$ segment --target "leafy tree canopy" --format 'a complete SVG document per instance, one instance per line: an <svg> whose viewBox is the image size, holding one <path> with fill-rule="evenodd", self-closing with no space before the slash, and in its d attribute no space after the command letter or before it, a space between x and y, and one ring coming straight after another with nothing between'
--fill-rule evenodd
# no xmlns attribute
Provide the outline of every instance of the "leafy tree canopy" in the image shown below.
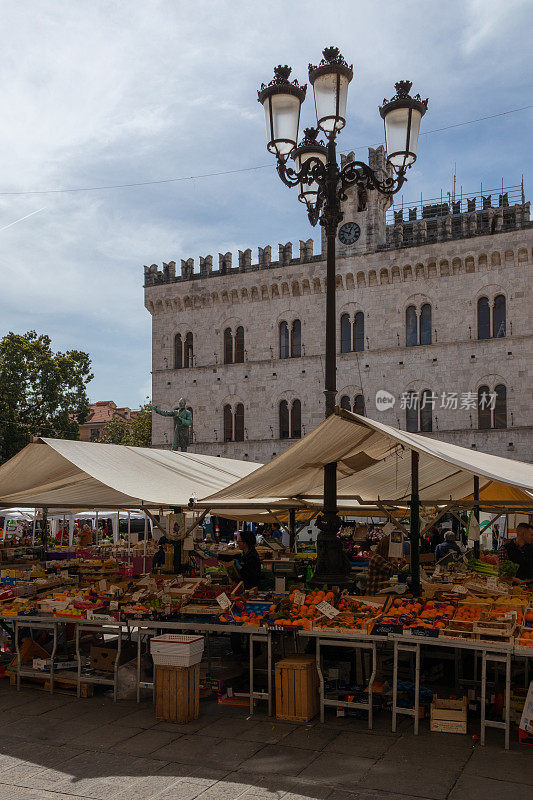
<svg viewBox="0 0 533 800"><path fill-rule="evenodd" d="M149 404L144 404L132 420L126 420L118 416L110 420L104 427L99 442L108 443L127 445L141 447L151 447L152 425L152 412Z"/></svg>
<svg viewBox="0 0 533 800"><path fill-rule="evenodd" d="M9 459L27 444L32 436L46 436L60 438L77 439L79 435L78 423L84 423L90 410L86 387L93 377L89 354L76 350L52 353L50 337L30 331L21 335L10 332L0 340L0 462Z"/></svg>

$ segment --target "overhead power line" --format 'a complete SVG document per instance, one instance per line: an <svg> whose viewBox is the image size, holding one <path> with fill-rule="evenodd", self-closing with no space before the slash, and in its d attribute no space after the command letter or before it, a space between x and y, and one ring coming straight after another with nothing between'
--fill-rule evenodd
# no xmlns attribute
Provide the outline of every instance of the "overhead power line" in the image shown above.
<svg viewBox="0 0 533 800"><path fill-rule="evenodd" d="M272 164L265 164L250 167L185 176L139 182L119 184L69 188L61 188L42 190L12 191L0 191L0 196L16 196L73 193L109 190L131 188L180 182L210 177L222 176L259 170L267 168L272 168ZM429 131L421 132L421 137L436 133L516 113L532 108L533 105L527 105L519 108L501 112L475 119L456 123ZM379 144L359 146L352 149L356 150L378 146L381 142Z"/></svg>

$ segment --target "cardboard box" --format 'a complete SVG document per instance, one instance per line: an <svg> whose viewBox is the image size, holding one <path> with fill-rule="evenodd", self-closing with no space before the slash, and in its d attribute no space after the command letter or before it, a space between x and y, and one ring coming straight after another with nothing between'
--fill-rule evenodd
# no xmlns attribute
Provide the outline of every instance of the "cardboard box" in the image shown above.
<svg viewBox="0 0 533 800"><path fill-rule="evenodd" d="M90 662L93 669L110 672L114 672L117 653L117 642L104 646L91 644L90 653ZM123 645L120 652L119 665L126 663L136 657L136 645Z"/></svg>
<svg viewBox="0 0 533 800"><path fill-rule="evenodd" d="M435 694L431 705L430 722L430 730L438 732L467 734L467 698L453 699L438 698Z"/></svg>

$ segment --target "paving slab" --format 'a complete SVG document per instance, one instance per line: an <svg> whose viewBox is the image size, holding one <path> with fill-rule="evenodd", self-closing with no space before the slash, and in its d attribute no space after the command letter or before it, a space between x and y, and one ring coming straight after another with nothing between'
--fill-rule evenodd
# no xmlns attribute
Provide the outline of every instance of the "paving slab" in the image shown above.
<svg viewBox="0 0 533 800"><path fill-rule="evenodd" d="M373 758L355 757L347 759L345 755L335 753L321 754L299 774L300 778L334 787L355 788L375 762Z"/></svg>
<svg viewBox="0 0 533 800"><path fill-rule="evenodd" d="M287 735L283 740L283 744L286 745L300 748L320 751L341 735L337 729L326 729L323 727L300 726L294 731Z"/></svg>
<svg viewBox="0 0 533 800"><path fill-rule="evenodd" d="M88 750L98 750L102 749L106 750L113 747L143 731L140 727L134 728L122 727L114 723L100 726L99 728L81 732L70 740L72 745L81 746Z"/></svg>
<svg viewBox="0 0 533 800"><path fill-rule="evenodd" d="M324 747L323 753L330 753L343 754L348 757L359 757L376 759L382 756L399 741L392 737L378 734L370 735L363 733L359 733L343 731Z"/></svg>
<svg viewBox="0 0 533 800"><path fill-rule="evenodd" d="M199 764L211 767L227 767L228 771L235 768L244 761L254 755L262 747L260 743L197 735L185 736L172 743L154 751L150 756L168 761L175 761L188 764Z"/></svg>
<svg viewBox="0 0 533 800"><path fill-rule="evenodd" d="M472 775L462 775L458 780L455 785L449 796L449 800L525 800L532 796L530 785L523 784L488 778Z"/></svg>
<svg viewBox="0 0 533 800"><path fill-rule="evenodd" d="M114 748L116 752L123 752L135 756L142 756L149 755L155 751L181 738L180 735L163 731L155 731L152 729L147 729L135 734L117 744Z"/></svg>
<svg viewBox="0 0 533 800"><path fill-rule="evenodd" d="M508 781L533 786L533 749L523 745L523 751L506 751L500 747L477 747L465 768L464 776L481 776L499 781ZM533 797L533 789L528 790Z"/></svg>
<svg viewBox="0 0 533 800"><path fill-rule="evenodd" d="M382 792L393 790L400 794L411 795L415 797L432 798L432 800L445 800L456 782L460 774L460 769L437 769L433 768L429 769L422 763L411 763L399 765L395 760L386 761L382 759L372 766L361 779L359 783L361 787L378 790Z"/></svg>
<svg viewBox="0 0 533 800"><path fill-rule="evenodd" d="M212 716L201 715L199 718L190 722L181 724L177 723L162 721L155 724L151 730L156 731L162 731L171 733L176 731L176 735L191 734L198 732L210 724L213 720Z"/></svg>
<svg viewBox="0 0 533 800"><path fill-rule="evenodd" d="M284 776L297 775L311 763L317 755L315 751L287 746L283 742L280 744L266 745L250 758L244 761L238 769L242 771L264 775L280 775Z"/></svg>

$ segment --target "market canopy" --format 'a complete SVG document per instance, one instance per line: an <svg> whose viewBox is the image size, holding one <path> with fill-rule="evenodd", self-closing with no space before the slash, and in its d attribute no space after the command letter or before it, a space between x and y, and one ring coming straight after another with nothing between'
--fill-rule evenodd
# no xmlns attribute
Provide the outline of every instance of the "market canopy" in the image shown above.
<svg viewBox="0 0 533 800"><path fill-rule="evenodd" d="M30 444L0 467L0 506L39 506L80 509L84 508L153 507L161 506L174 507L186 506L192 495L201 498L223 489L257 469L260 465L251 462L185 452L58 439L41 438Z"/></svg>
<svg viewBox="0 0 533 800"><path fill-rule="evenodd" d="M405 504L411 497L411 449L419 453L419 500L428 505L437 505L467 498L472 493L474 476L480 477L480 497L486 491L489 503L509 503L533 508L533 465L476 451L418 434L399 430L382 423L336 408L335 413L273 460L231 486L206 499L203 505L253 502L267 506L282 499L300 502L311 506L321 504L323 499L323 468L328 463L337 462L337 493L340 512L357 509L358 504L373 505L378 502Z"/></svg>

